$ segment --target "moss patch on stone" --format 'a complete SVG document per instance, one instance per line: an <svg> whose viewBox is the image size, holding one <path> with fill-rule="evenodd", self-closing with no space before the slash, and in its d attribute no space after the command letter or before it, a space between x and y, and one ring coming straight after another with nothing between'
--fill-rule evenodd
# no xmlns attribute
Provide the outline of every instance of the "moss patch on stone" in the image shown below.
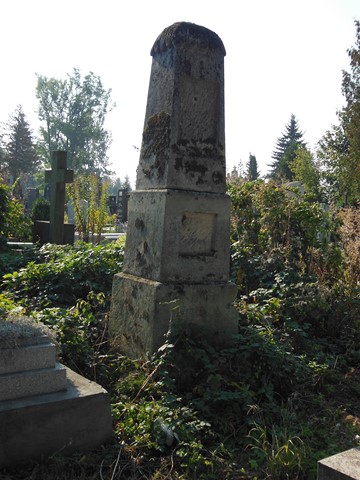
<svg viewBox="0 0 360 480"><path fill-rule="evenodd" d="M164 112L160 112L150 117L143 133L143 141L141 155L141 165L144 176L150 178L156 176L158 179L164 176L166 166L169 156L170 123L170 117L168 113Z"/></svg>

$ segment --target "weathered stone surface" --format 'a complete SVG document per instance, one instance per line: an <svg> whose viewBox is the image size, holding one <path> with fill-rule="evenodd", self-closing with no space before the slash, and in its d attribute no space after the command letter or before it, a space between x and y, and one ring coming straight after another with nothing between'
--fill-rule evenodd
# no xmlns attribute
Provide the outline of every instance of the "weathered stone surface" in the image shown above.
<svg viewBox="0 0 360 480"><path fill-rule="evenodd" d="M115 341L122 351L130 356L142 355L144 352L153 353L165 342L165 336L169 330L177 332L188 325L200 331L203 336L213 343L222 344L231 341L231 335L238 333L237 314L232 305L236 292L236 286L229 282L223 283L189 285L185 284L166 284L126 274L121 273L115 275L113 283L112 306L110 329L111 334Z"/></svg>
<svg viewBox="0 0 360 480"><path fill-rule="evenodd" d="M141 152L136 185L136 189L169 188L218 193L225 193L226 185L224 118L224 62L225 50L221 40L215 33L203 27L188 22L179 22L165 29L156 40L151 52L153 58Z"/></svg>
<svg viewBox="0 0 360 480"><path fill-rule="evenodd" d="M226 195L209 194L175 190L151 190L132 192L129 210L128 232L123 272L161 282L208 283L229 281L229 224L230 198Z"/></svg>
<svg viewBox="0 0 360 480"><path fill-rule="evenodd" d="M55 366L55 345L51 343L45 343L47 344L32 345L23 347L0 349L0 375L16 372L40 369L45 368L50 368Z"/></svg>
<svg viewBox="0 0 360 480"><path fill-rule="evenodd" d="M49 337L45 334L43 335L35 332L35 335L24 336L12 335L8 337L6 336L0 336L0 350L5 349L14 348L16 349L29 346L44 345L50 343Z"/></svg>
<svg viewBox="0 0 360 480"><path fill-rule="evenodd" d="M111 333L124 352L131 356L152 353L164 343L166 331L175 331L174 324L195 327L206 337L216 343L230 342L231 334L238 332L237 314L231 307L236 295L236 287L229 282L230 234L230 199L226 193L224 113L224 47L219 37L208 29L189 23L184 22L174 24L163 31L156 41L151 52L153 58L140 159L137 172L136 191L130 193L128 226L122 275L115 275L109 327ZM175 302L179 307L175 315L171 308Z"/></svg>
<svg viewBox="0 0 360 480"><path fill-rule="evenodd" d="M67 378L67 389L61 392L34 396L16 400L11 400L0 402L0 424L1 428L0 443L0 468L11 465L17 465L21 462L30 459L39 459L57 452L67 454L77 450L88 450L112 439L112 424L109 394L99 385L84 378L66 368Z"/></svg>
<svg viewBox="0 0 360 480"><path fill-rule="evenodd" d="M55 364L54 368L45 368L20 372L11 373L0 375L0 401L12 399L16 399L28 396L60 391L66 389L66 369L60 364Z"/></svg>
<svg viewBox="0 0 360 480"><path fill-rule="evenodd" d="M360 448L358 447L340 453L324 459L318 462L318 480L360 480Z"/></svg>

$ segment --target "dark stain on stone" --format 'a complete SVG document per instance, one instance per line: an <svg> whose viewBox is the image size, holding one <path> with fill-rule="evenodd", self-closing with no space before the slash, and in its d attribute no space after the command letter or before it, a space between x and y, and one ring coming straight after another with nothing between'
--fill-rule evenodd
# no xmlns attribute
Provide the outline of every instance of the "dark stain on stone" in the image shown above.
<svg viewBox="0 0 360 480"><path fill-rule="evenodd" d="M181 157L177 157L175 160L175 169L178 170L183 168L183 159Z"/></svg>
<svg viewBox="0 0 360 480"><path fill-rule="evenodd" d="M213 183L217 184L221 184L224 180L223 174L220 172L213 172L212 177Z"/></svg>
<svg viewBox="0 0 360 480"><path fill-rule="evenodd" d="M138 288L135 284L132 288L132 292L131 293L133 298L137 298L138 294Z"/></svg>
<svg viewBox="0 0 360 480"><path fill-rule="evenodd" d="M182 67L182 70L185 74L190 76L191 74L191 62L188 60L184 60Z"/></svg>
<svg viewBox="0 0 360 480"><path fill-rule="evenodd" d="M224 149L223 145L217 142L215 138L210 137L205 139L200 138L196 140L193 139L189 140L183 138L179 139L176 143L171 145L171 149L174 154L177 155L177 169L182 168L182 164L179 160L185 157L198 158L218 158L220 163L224 163L223 153L221 153Z"/></svg>
<svg viewBox="0 0 360 480"><path fill-rule="evenodd" d="M144 254L146 254L148 251L148 245L146 241L144 241L143 246L144 250Z"/></svg>
<svg viewBox="0 0 360 480"><path fill-rule="evenodd" d="M174 289L176 293L183 295L185 292L185 290L184 285L180 284L176 284L175 286L174 284Z"/></svg>
<svg viewBox="0 0 360 480"><path fill-rule="evenodd" d="M196 182L196 185L201 185L205 183L202 177L200 176L199 176Z"/></svg>
<svg viewBox="0 0 360 480"><path fill-rule="evenodd" d="M203 164L198 162L194 159L195 160L191 160L185 161L185 171L187 175L189 172L200 173L201 175L205 175L208 170L208 168Z"/></svg>
<svg viewBox="0 0 360 480"><path fill-rule="evenodd" d="M138 265L139 266L141 267L146 265L146 260L143 254L138 250L137 249L136 256L136 261Z"/></svg>
<svg viewBox="0 0 360 480"><path fill-rule="evenodd" d="M142 147L141 151L140 162L144 176L148 178L157 177L158 179L164 176L166 164L169 158L170 123L170 115L165 112L159 112L148 119L147 124L144 130L143 135Z"/></svg>
<svg viewBox="0 0 360 480"><path fill-rule="evenodd" d="M145 225L143 221L144 220L142 220L138 218L136 218L135 222L135 226L136 228L141 230L142 232L144 229Z"/></svg>

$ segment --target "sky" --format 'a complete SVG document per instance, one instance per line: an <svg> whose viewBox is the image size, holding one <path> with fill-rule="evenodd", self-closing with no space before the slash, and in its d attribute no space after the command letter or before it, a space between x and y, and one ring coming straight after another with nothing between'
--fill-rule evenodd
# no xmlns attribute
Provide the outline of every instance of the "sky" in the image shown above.
<svg viewBox="0 0 360 480"><path fill-rule="evenodd" d="M349 59L347 51L355 42L355 19L360 20L360 0L355 0L155 0L61 0L0 0L1 23L0 36L2 67L0 97L0 122L5 122L20 104L36 137L38 130L36 87L36 74L64 80L77 67L84 76L90 72L100 77L105 89L111 89L111 97L117 107L107 115L106 126L112 134L113 141L108 153L112 168L121 179L128 175L134 188L139 155L141 143L151 66L150 50L159 34L175 22L186 21L198 24L216 32L223 41L227 54L225 58L225 127L227 168L229 172L241 162L245 165L251 152L256 157L261 174L266 174L277 139L283 133L292 113L295 115L309 148L313 149L324 134L337 120L336 113L344 104L341 88L342 70L349 70Z"/></svg>

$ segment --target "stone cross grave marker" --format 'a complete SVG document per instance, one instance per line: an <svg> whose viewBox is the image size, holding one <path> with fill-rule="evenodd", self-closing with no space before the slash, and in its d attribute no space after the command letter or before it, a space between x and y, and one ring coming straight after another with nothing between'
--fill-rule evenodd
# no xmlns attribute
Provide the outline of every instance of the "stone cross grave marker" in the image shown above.
<svg viewBox="0 0 360 480"><path fill-rule="evenodd" d="M168 27L160 34L151 51L153 57L142 144L135 191L130 193L126 244L123 271L114 277L109 329L115 341L124 352L131 356L152 353L164 343L166 333L175 325L191 326L213 342L226 342L237 330L237 315L232 306L237 291L236 286L229 281L230 237L230 198L226 193L225 141L224 120L224 64L225 48L217 34L203 27L184 21ZM177 312L171 310L177 302Z"/></svg>
<svg viewBox="0 0 360 480"><path fill-rule="evenodd" d="M67 169L67 151L54 151L52 158L52 169L45 172L45 181L50 184L50 224L49 239L51 243L62 244L64 243L64 223L65 201L65 184L73 182L73 170Z"/></svg>

